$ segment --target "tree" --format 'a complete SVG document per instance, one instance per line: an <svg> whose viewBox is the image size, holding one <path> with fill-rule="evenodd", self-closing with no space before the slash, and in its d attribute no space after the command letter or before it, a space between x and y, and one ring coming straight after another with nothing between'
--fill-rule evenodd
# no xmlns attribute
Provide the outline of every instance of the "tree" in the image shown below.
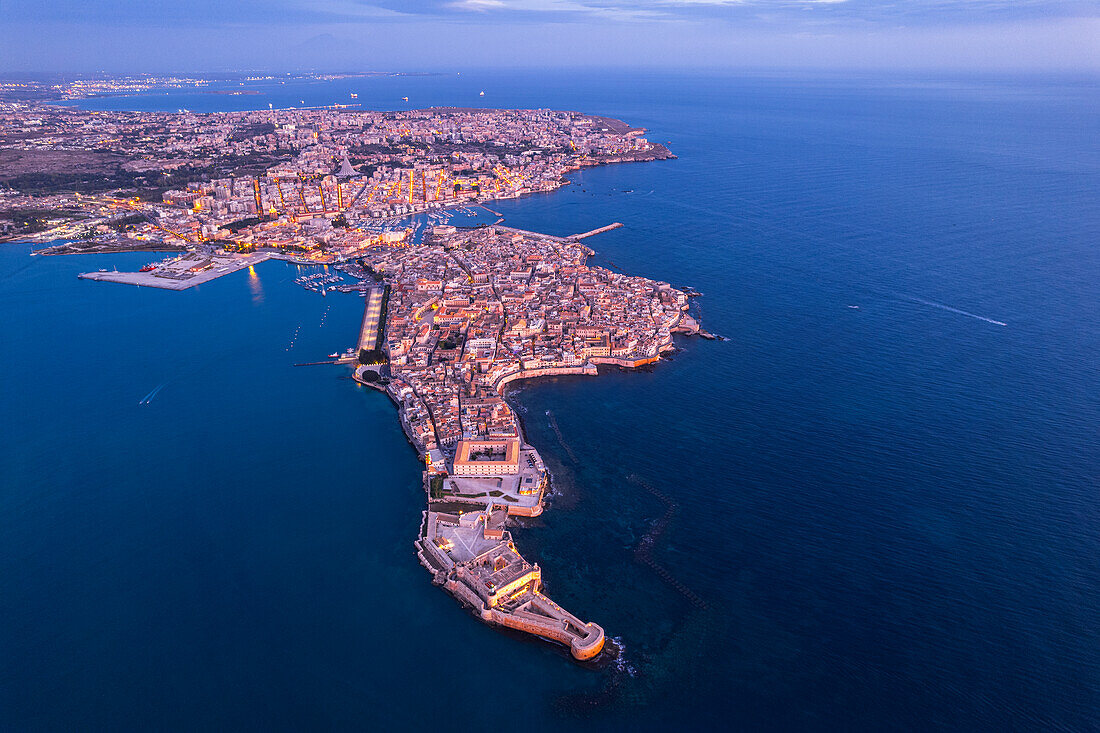
<svg viewBox="0 0 1100 733"><path fill-rule="evenodd" d="M361 364L366 365L372 365L386 362L386 358L380 349L376 348L374 349L360 349L358 356Z"/></svg>

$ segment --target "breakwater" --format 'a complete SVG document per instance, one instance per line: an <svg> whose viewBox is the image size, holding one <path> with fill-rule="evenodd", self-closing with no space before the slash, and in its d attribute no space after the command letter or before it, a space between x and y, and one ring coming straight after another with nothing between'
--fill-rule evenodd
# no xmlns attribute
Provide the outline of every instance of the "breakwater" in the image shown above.
<svg viewBox="0 0 1100 733"><path fill-rule="evenodd" d="M628 476L628 480L644 489L664 505L665 511L651 526L649 530L638 543L635 549L635 559L652 569L661 579L676 590L694 606L701 609L707 609L707 603L699 596L654 559L653 554L654 547L666 530L679 507L675 501L634 474Z"/></svg>

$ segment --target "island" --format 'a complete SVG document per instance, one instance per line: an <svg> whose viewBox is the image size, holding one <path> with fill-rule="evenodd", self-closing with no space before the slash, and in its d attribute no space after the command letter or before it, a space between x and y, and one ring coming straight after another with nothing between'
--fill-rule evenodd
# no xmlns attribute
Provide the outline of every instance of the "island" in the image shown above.
<svg viewBox="0 0 1100 733"><path fill-rule="evenodd" d="M386 302L384 319L365 317L355 377L373 387L388 378L384 390L398 406L403 429L425 463L423 478L428 505L416 544L419 559L436 582L489 623L521 630L568 645L577 660L598 655L604 643L604 629L565 610L541 593L542 573L538 565L525 561L505 527L508 516L538 516L551 478L538 451L526 442L520 421L505 397L505 387L516 380L561 375L596 375L600 366L632 369L652 364L673 347L673 333L700 331L689 311L688 295L667 283L621 274L586 262L594 252L574 237L557 237L498 225L470 230L438 225L421 246L381 250L361 259L360 265L381 276L383 282L372 292L366 313ZM375 354L377 343L385 343L385 355Z"/></svg>

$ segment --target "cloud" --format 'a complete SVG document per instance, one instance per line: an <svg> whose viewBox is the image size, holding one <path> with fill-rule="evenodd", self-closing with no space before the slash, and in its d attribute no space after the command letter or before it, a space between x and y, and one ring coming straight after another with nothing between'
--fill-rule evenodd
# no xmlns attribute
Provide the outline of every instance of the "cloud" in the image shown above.
<svg viewBox="0 0 1100 733"><path fill-rule="evenodd" d="M641 7L642 3L585 2L581 0L452 0L444 4L444 9L468 13L493 14L501 18L556 22L572 20L582 21L587 18L599 18L611 20L629 20L674 19L669 14ZM439 9L428 9L429 16L439 14Z"/></svg>
<svg viewBox="0 0 1100 733"><path fill-rule="evenodd" d="M802 25L826 23L844 26L943 26L1100 17L1100 5L1094 0L232 0L190 0L186 3L139 0L51 0L0 0L5 24L65 22L78 24L99 22L130 26L180 27L306 25L343 21L412 22L423 19L457 22L513 22L672 21L724 22L737 25L786 26L797 32Z"/></svg>
<svg viewBox="0 0 1100 733"><path fill-rule="evenodd" d="M681 20L699 19L741 21L764 18L776 22L791 22L817 14L826 15L837 21L892 24L917 22L930 24L979 23L1027 18L1050 19L1069 17L1097 17L1100 13L1095 0L362 0L366 2L412 15L444 17L475 13L505 19L528 17L543 20L549 15L572 16L598 15L606 17Z"/></svg>
<svg viewBox="0 0 1100 733"><path fill-rule="evenodd" d="M492 9L502 9L507 7L505 3L500 0L458 0L460 1L450 3L450 7L458 10L481 11L483 12Z"/></svg>
<svg viewBox="0 0 1100 733"><path fill-rule="evenodd" d="M323 37L294 52L317 68L407 70L468 68L475 65L688 67L693 66L745 66L766 67L859 65L892 67L936 64L983 67L1100 69L1100 5L1078 0L232 0L189 0L187 4L126 0L0 0L0 70L81 70L97 69L200 71L215 68L297 68L287 52L313 37Z"/></svg>

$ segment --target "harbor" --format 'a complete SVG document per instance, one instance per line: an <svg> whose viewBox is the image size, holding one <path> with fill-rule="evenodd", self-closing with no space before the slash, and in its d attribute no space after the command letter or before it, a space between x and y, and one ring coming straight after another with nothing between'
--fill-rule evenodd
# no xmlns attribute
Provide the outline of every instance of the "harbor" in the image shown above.
<svg viewBox="0 0 1100 733"><path fill-rule="evenodd" d="M341 275L327 272L323 272L300 276L294 279L294 283L309 291L318 293L322 296L326 296L328 291L335 290L337 285L342 284L344 281Z"/></svg>
<svg viewBox="0 0 1100 733"><path fill-rule="evenodd" d="M159 204L114 196L80 197L80 209L100 215L81 234L95 248L171 241L187 250L134 272L100 271L79 274L85 279L182 291L274 258L298 267L293 284L324 299L333 292L359 294L365 302L355 347L298 364L354 364L354 380L387 393L397 405L403 429L424 463L423 484L427 508L417 545L420 561L440 584L486 623L528 633L566 646L577 661L598 657L606 641L602 626L570 613L545 595L541 568L521 557L506 526L509 517L538 517L549 485L549 471L537 450L526 442L519 419L503 393L514 381L566 375L597 375L601 364L632 368L653 364L672 348L671 337L686 312L686 297L666 283L618 274L587 262L593 251L580 240L624 226L618 222L566 237L503 226L504 216L484 204L552 191L572 183L566 175L601 164L672 158L667 149L640 136L643 130L573 112L456 109L401 121L370 113L353 118L364 124L332 133L327 112L294 122L296 154L257 173L195 181L161 192ZM458 127L446 137L436 133L416 155L445 163L407 166L360 143L371 132L391 134L410 126L429 132L437 126ZM493 135L503 124L514 141L539 140L539 146L522 154L470 145L467 135ZM298 321L283 348L288 355L298 347L304 324ZM324 132L307 144L297 126L311 123ZM240 133L254 145L266 145L250 126Z"/></svg>
<svg viewBox="0 0 1100 733"><path fill-rule="evenodd" d="M430 230L399 220L385 222L368 248L342 260L319 263L289 251L241 253L215 252L202 248L146 265L137 272L100 271L80 274L85 279L182 290L275 258L299 267L292 284L314 294L357 293L365 299L355 347L296 365L353 364L355 381L386 393L397 406L403 430L423 461L427 506L416 545L419 560L440 586L487 624L527 633L565 646L578 662L598 657L607 639L601 626L573 615L544 594L541 568L521 557L506 526L509 517L539 517L549 485L549 471L537 450L526 441L519 421L503 396L507 386L518 380L567 375L598 375L598 366L647 367L671 349L671 333L699 333L699 325L688 313L688 295L662 283L622 276L586 263L593 251L579 240L622 227L618 222L565 238L501 225L463 229L442 223L446 217L426 217ZM567 334L560 325L544 323L562 292L570 294L567 310L574 315ZM543 331L561 346L533 350L532 336ZM597 316L584 305L594 297L609 310ZM529 267L534 261L542 274L535 292ZM567 265L568 279L558 281L556 262ZM285 351L294 349L302 324L294 330ZM387 333L387 320L394 320L394 333ZM460 244L462 256L448 255ZM471 385L451 394L460 383Z"/></svg>
<svg viewBox="0 0 1100 733"><path fill-rule="evenodd" d="M273 257L270 253L239 254L235 253L218 253L207 256L199 253L188 253L183 255L169 258L159 263L152 263L136 272L122 272L104 269L78 274L79 278L102 282L109 282L178 291L185 290L256 265Z"/></svg>

